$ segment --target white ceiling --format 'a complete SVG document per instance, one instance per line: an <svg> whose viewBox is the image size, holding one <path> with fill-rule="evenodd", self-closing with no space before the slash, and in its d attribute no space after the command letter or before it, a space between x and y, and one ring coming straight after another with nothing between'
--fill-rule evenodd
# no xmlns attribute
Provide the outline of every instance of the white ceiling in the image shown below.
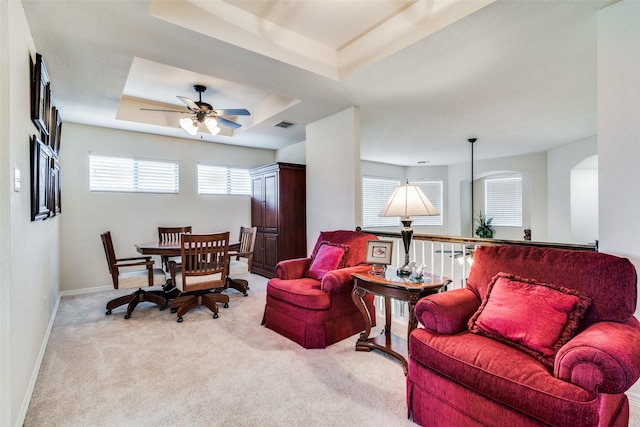
<svg viewBox="0 0 640 427"><path fill-rule="evenodd" d="M445 0L308 0L286 1L223 0L189 1L152 0L111 1L22 0L38 53L42 54L52 81L52 90L64 121L179 137L187 143L194 138L244 146L276 149L305 140L305 125L355 105L361 109L362 160L414 166L421 160L431 165L453 164L469 160L468 138L477 137L473 155L478 159L542 151L596 134L596 13L607 1ZM193 84L208 86L202 100L218 108L247 108L253 115L233 118L243 126L233 133L229 128L215 137L203 131L193 138L177 126L179 113L147 112L139 108L183 109L176 95L198 99ZM287 129L272 126L282 120L297 124Z"/></svg>

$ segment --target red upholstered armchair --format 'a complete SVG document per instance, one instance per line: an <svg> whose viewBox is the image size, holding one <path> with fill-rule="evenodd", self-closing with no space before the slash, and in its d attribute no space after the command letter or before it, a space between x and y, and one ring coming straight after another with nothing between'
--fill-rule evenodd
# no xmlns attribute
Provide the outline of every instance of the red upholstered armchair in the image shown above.
<svg viewBox="0 0 640 427"><path fill-rule="evenodd" d="M603 253L509 246L477 248L466 287L422 298L417 304L415 313L422 326L411 333L407 383L407 404L414 421L422 426L627 426L629 416L628 400L624 393L640 376L640 324L633 315L636 307L636 270L628 260Z"/></svg>
<svg viewBox="0 0 640 427"><path fill-rule="evenodd" d="M352 273L370 269L369 265L363 265L366 253L366 241L378 239L375 235L354 231L341 230L321 232L310 257L281 261L276 266L277 277L269 280L266 291L267 295L263 323L267 327L296 342L306 348L323 348L366 329L363 316L353 302L351 296L353 285ZM368 295L365 300L368 310L374 314L373 295Z"/></svg>

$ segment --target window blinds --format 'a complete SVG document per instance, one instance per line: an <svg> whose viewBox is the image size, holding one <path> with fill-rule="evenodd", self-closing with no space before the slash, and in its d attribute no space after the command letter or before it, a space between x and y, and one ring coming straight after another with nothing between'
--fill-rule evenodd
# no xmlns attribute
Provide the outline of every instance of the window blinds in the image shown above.
<svg viewBox="0 0 640 427"><path fill-rule="evenodd" d="M179 166L177 161L165 161L105 155L90 154L90 191L135 192L160 193L179 193Z"/></svg>

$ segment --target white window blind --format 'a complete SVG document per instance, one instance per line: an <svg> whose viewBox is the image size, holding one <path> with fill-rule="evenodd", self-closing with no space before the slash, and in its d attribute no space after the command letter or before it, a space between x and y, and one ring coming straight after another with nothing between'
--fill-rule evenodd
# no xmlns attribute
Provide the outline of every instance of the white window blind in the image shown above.
<svg viewBox="0 0 640 427"><path fill-rule="evenodd" d="M372 227L393 226L399 225L399 217L380 217L379 214L394 191L400 184L399 180L383 178L363 177L362 183L363 199L363 227L368 228Z"/></svg>
<svg viewBox="0 0 640 427"><path fill-rule="evenodd" d="M178 162L172 161L165 161L105 155L90 154L90 191L163 193L179 193L179 169Z"/></svg>
<svg viewBox="0 0 640 427"><path fill-rule="evenodd" d="M198 164L198 194L226 194L247 195L251 195L251 178L248 170L244 169L223 167Z"/></svg>
<svg viewBox="0 0 640 427"><path fill-rule="evenodd" d="M412 225L426 225L441 226L443 222L443 214L442 191L443 185L442 181L415 181L410 183L417 186L418 186L437 210L440 214L436 216L420 216L412 217Z"/></svg>
<svg viewBox="0 0 640 427"><path fill-rule="evenodd" d="M485 213L486 217L493 218L492 225L496 226L515 227L522 227L522 176L493 179L485 179Z"/></svg>

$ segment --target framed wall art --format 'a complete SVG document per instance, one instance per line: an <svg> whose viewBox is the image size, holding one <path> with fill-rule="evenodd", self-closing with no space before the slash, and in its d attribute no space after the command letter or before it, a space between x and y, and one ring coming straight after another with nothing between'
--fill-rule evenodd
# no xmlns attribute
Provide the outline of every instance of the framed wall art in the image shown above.
<svg viewBox="0 0 640 427"><path fill-rule="evenodd" d="M51 108L50 103L50 80L43 60L42 55L36 53L36 59L33 67L32 80L31 112L32 120L38 129L45 135L49 135L50 112Z"/></svg>
<svg viewBox="0 0 640 427"><path fill-rule="evenodd" d="M51 162L52 154L48 146L43 143L35 134L31 141L31 220L34 221L48 218L51 213L51 199L50 195L51 175Z"/></svg>
<svg viewBox="0 0 640 427"><path fill-rule="evenodd" d="M59 156L62 121L59 110L56 108L55 103L52 96L50 96L51 103L50 116L49 118L50 120L48 128L49 129L48 144L51 148L55 156Z"/></svg>
<svg viewBox="0 0 640 427"><path fill-rule="evenodd" d="M61 213L61 184L60 167L58 161L55 157L50 157L50 169L49 192L50 195L49 200L49 209L51 215L57 215Z"/></svg>

